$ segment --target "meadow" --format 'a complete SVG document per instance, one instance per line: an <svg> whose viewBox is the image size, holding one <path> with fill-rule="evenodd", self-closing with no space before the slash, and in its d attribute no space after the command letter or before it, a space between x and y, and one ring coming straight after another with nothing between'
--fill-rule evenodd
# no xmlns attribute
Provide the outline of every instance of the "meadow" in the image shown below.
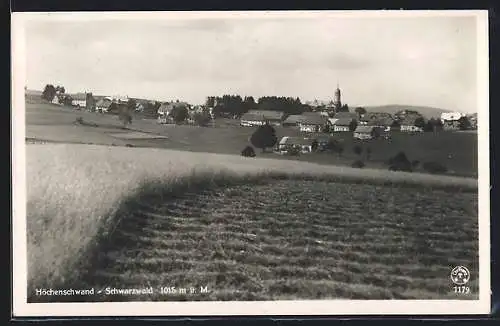
<svg viewBox="0 0 500 326"><path fill-rule="evenodd" d="M433 298L456 297L450 290L449 271L453 265L464 263L477 275L477 184L475 179L319 165L312 163L265 159L257 160L238 156L155 149L68 144L27 145L27 176L30 181L27 185L28 295L31 301L82 300L77 297L35 297L34 288L72 288L115 286L119 287L164 286L174 283L178 286L199 285L211 286L210 295L194 297L189 300L249 300L297 298ZM157 295L140 297L88 297L84 300L179 300L183 298ZM476 292L461 298L475 298Z"/></svg>
<svg viewBox="0 0 500 326"><path fill-rule="evenodd" d="M191 151L239 155L242 149L249 143L248 139L256 128L239 126L239 120L217 119L214 127L202 127L183 125L160 125L153 119L136 114L132 123L128 128L132 131L137 131L166 137L161 139L125 139L111 136L118 132L125 133L117 116L86 112L33 101L26 104L26 137L32 139L42 139L54 142L88 143L121 146L150 147ZM390 141L382 140L361 141L353 139L352 133L337 133L333 136L344 144L344 152L342 156L331 153L315 153L293 157L277 155L273 153L262 153L257 149L257 156L270 158L349 166L356 160L363 159L368 168L388 169L387 161L401 151L405 152L409 159L424 162L437 162L447 167L449 175L476 177L478 173L477 152L477 134L464 132L447 132L410 134L394 132ZM295 128L275 127L279 139L284 136L301 136L300 132ZM368 147L372 151L369 160L363 155L354 154L353 147L360 145L365 153ZM75 120L81 117L88 125L74 125Z"/></svg>
<svg viewBox="0 0 500 326"><path fill-rule="evenodd" d="M389 143L373 143L372 159L363 170L347 167L357 155L346 149L345 155L318 153L292 159L271 153L257 153L257 159L238 156L253 129L236 127L233 120L218 120L216 127L165 126L137 115L128 130L123 130L117 116L97 114L28 101L26 108L28 302L80 301L259 300L315 299L475 299L478 295L478 249L477 182L473 154L475 134L453 133L402 135ZM388 155L402 149L411 159L446 160L454 175L437 175L388 171L384 163ZM156 289L155 294L139 296L47 297L34 296L35 289L129 287L140 288L150 286ZM471 295L458 296L453 293L449 276L452 266L463 264L471 270ZM208 292L194 296L161 294L158 289L163 286L208 288ZM278 135L296 132L292 129L278 128ZM349 136L342 141L355 143ZM85 123L74 123L80 116Z"/></svg>

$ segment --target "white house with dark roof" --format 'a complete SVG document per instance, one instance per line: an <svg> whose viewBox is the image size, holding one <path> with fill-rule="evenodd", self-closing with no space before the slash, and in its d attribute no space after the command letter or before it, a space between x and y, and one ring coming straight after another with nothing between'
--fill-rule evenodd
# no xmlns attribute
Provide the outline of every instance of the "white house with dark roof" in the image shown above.
<svg viewBox="0 0 500 326"><path fill-rule="evenodd" d="M350 130L351 125L355 120L351 118L338 118L340 119L335 119L332 125L332 128L333 132L349 132Z"/></svg>
<svg viewBox="0 0 500 326"><path fill-rule="evenodd" d="M281 154L287 154L292 148L298 149L302 153L310 153L313 151L314 143L318 143L314 138L310 138L296 137L284 136L278 144L278 152Z"/></svg>
<svg viewBox="0 0 500 326"><path fill-rule="evenodd" d="M415 122L419 117L415 115L411 116L407 116L403 118L400 122L400 131L403 132L424 132L423 128L415 125Z"/></svg>
<svg viewBox="0 0 500 326"><path fill-rule="evenodd" d="M282 121L283 121L284 113L280 111L262 110L251 110L241 116L240 123L241 126L258 126L263 125L267 122L273 125L281 125Z"/></svg>
<svg viewBox="0 0 500 326"><path fill-rule="evenodd" d="M298 123L299 129L302 132L320 132L322 128L326 126L328 122L328 118L325 117L318 113L311 112L309 113L303 113L301 119Z"/></svg>

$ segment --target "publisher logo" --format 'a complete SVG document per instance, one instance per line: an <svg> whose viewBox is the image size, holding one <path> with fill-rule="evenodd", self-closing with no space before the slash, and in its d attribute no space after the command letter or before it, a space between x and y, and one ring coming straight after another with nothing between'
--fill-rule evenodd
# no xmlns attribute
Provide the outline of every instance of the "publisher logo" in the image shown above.
<svg viewBox="0 0 500 326"><path fill-rule="evenodd" d="M457 266L452 269L450 276L453 283L457 285L464 285L469 281L470 277L470 273L468 269L466 267L462 266Z"/></svg>

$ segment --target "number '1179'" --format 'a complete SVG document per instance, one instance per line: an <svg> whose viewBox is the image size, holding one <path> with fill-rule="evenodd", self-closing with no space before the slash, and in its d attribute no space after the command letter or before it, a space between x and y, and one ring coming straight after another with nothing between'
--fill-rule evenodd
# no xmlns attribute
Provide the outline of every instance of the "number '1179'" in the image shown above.
<svg viewBox="0 0 500 326"><path fill-rule="evenodd" d="M454 286L453 289L454 289L454 293L461 294L469 294L470 292L470 288L467 286Z"/></svg>

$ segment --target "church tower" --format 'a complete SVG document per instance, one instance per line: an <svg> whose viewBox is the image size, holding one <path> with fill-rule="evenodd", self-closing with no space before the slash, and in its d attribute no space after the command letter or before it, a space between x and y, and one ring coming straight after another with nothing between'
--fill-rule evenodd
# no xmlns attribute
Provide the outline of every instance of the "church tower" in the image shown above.
<svg viewBox="0 0 500 326"><path fill-rule="evenodd" d="M336 111L338 111L342 105L341 100L341 91L339 87L339 85L337 82L337 87L334 93L334 99L333 104Z"/></svg>

